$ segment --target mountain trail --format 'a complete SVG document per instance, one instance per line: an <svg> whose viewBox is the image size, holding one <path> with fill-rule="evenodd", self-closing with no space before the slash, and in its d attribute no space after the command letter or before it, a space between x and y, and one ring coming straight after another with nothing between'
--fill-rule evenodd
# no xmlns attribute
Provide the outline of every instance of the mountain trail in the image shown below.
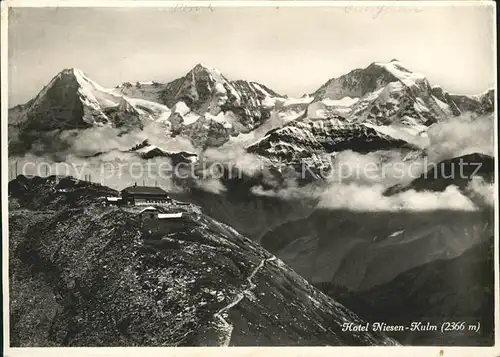
<svg viewBox="0 0 500 357"><path fill-rule="evenodd" d="M229 304L225 306L217 312L213 317L218 318L222 325L221 328L223 335L223 341L221 342L221 346L229 346L233 329L233 326L221 315L236 305L245 297L245 293L248 293L256 287L252 280L262 267L264 266L265 262L273 261L277 258L273 256L274 257L262 259L260 263L257 266L246 279L249 285L248 289L245 289L236 295L236 298L232 300Z"/></svg>

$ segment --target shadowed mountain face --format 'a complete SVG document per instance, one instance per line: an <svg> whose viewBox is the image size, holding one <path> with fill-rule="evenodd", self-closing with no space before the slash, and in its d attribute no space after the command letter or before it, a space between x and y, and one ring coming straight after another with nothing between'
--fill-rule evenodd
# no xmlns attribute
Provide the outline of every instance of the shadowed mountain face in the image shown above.
<svg viewBox="0 0 500 357"><path fill-rule="evenodd" d="M445 321L465 322L469 326L480 326L477 331L447 332L418 330L389 333L402 344L415 345L492 345L494 338L493 330L494 300L493 261L492 257L494 226L493 212L464 212L456 211L368 213L356 213L344 211L325 211L314 213L306 218L285 224L267 233L261 240L263 247L273 253L324 292L372 323L381 322L391 325L407 325L411 322L440 326Z"/></svg>
<svg viewBox="0 0 500 357"><path fill-rule="evenodd" d="M445 321L464 322L469 326L479 326L478 331L472 331L468 328L455 332L427 331L403 332L393 333L393 336L404 344L415 345L492 345L494 340L494 259L493 236L489 239L473 246L455 258L437 260L411 269L399 275L393 280L362 292L354 292L331 283L321 283L317 285L322 291L338 300L349 308L372 322L382 321L394 325L405 324L409 321L420 322L424 325L428 322L438 325Z"/></svg>
<svg viewBox="0 0 500 357"><path fill-rule="evenodd" d="M204 213L234 228L239 232L258 242L263 235L273 228L292 220L298 219L308 215L314 210L315 200L300 200L288 201L273 197L259 196L254 195L247 190L240 187L232 187L227 192L217 193L208 192L204 190L196 188L192 188L188 193L184 193L177 195L173 195L180 199L189 201L201 206ZM233 182L234 186L239 184Z"/></svg>
<svg viewBox="0 0 500 357"><path fill-rule="evenodd" d="M487 239L493 233L493 219L491 213L483 212L440 211L422 212L354 212L338 210L317 211L305 218L292 222L288 222L264 235L261 240L263 247L275 254L308 280L316 283L329 282L345 286L351 290L365 290L393 279L399 274L414 267L439 259L448 259L458 256L473 245Z"/></svg>
<svg viewBox="0 0 500 357"><path fill-rule="evenodd" d="M463 190L464 190L474 177L479 178L489 183L493 183L494 179L494 158L490 156L478 153L475 153L442 161L432 167L419 177L414 180L407 186L395 186L388 189L385 194L390 195L400 192L412 189L418 191L444 191L450 185L454 185Z"/></svg>
<svg viewBox="0 0 500 357"><path fill-rule="evenodd" d="M347 322L365 324L360 318L322 293L261 247L229 227L195 211L186 211L174 227L167 223L151 234L136 208L105 207L92 194L78 197L86 204L69 206L55 199L49 210L33 203L28 191L49 197L57 185L53 181L38 178L43 181L23 191L24 183L12 184L11 200L15 197L21 204L9 211L9 226L11 342L13 346L190 346L365 345L393 345L395 341L377 332L343 332L342 325ZM64 186L68 193L86 185L69 180ZM26 207L38 207L32 211Z"/></svg>

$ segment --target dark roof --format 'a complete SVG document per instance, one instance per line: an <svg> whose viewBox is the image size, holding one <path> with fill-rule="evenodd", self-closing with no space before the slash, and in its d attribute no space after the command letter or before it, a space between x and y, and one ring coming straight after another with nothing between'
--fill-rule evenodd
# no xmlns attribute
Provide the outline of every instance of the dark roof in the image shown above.
<svg viewBox="0 0 500 357"><path fill-rule="evenodd" d="M126 188L122 190L122 194L124 192L131 194L155 195L168 196L168 193L162 189L158 187L138 186L132 186Z"/></svg>

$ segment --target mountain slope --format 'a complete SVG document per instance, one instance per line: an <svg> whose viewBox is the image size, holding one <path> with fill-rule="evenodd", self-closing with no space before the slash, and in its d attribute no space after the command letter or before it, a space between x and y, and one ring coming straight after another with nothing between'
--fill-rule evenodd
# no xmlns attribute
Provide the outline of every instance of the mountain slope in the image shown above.
<svg viewBox="0 0 500 357"><path fill-rule="evenodd" d="M405 68L399 61L393 60L388 63L382 63L374 62L364 69L357 69L343 76L330 80L314 93L315 99L313 103L319 101L328 106L328 100L340 100L347 97L356 99L347 113L352 120L362 121L367 120L377 124L387 124L397 122L406 116L413 118L421 124L427 125L442 118L445 114L437 104L429 97L431 88L426 78L422 75L414 73Z"/></svg>
<svg viewBox="0 0 500 357"><path fill-rule="evenodd" d="M389 281L402 272L438 259L449 259L457 256L473 245L486 239L493 233L493 219L490 212L467 212L448 210L439 210L419 212L353 212L345 210L317 210L307 217L286 223L270 231L261 238L261 245L288 264L302 276L315 283L330 282L344 286L351 290L361 291Z"/></svg>
<svg viewBox="0 0 500 357"><path fill-rule="evenodd" d="M442 333L441 331L395 333L394 337L404 344L419 345L492 345L494 338L493 330L494 304L494 277L493 236L491 239L473 246L457 257L445 260L437 260L411 269L399 275L391 281L359 293L351 292L344 288L327 283L318 285L325 293L337 299L347 307L371 321L383 321L389 324L404 324L408 321L427 323L440 324L444 321L463 321L470 325L480 324L480 330L472 332L468 330Z"/></svg>
<svg viewBox="0 0 500 357"><path fill-rule="evenodd" d="M189 209L184 212L182 221L161 226L140 219L139 209L102 206L95 198L80 206L76 200L71 207L55 204L49 209L28 210L23 206L9 211L10 248L11 343L15 346L172 346L327 345L393 345L394 341L377 332L342 332L344 322L363 323L357 316L316 289L261 247L225 225ZM52 184L47 182L34 188L37 194L50 190ZM18 191L8 198L20 200L23 192Z"/></svg>
<svg viewBox="0 0 500 357"><path fill-rule="evenodd" d="M301 98L288 98L255 81L229 80L219 70L198 64L184 76L168 83L150 82L125 83L112 89L106 89L90 79L79 69L66 69L59 73L32 101L9 109L9 142L11 154L20 155L31 149L41 155L48 150L53 152L62 151L69 144L57 136L64 131L71 137L84 129L101 126L117 128L117 137L132 130L140 130L152 120L160 122L159 128L167 137L178 136L187 137L197 148L218 147L230 141L244 140L245 136L273 120L272 128L295 121L308 120L338 121L348 124L362 124L370 126L381 133L420 147L426 146L426 127L447 117L468 112L481 114L493 112L494 96L493 90L474 96L450 94L438 86L431 86L424 76L410 71L397 60L386 63L375 62L363 69L356 69L340 77L331 79L310 96L306 95ZM287 138L286 144L292 148L285 154L294 157L303 149L315 149Z"/></svg>
<svg viewBox="0 0 500 357"><path fill-rule="evenodd" d="M364 69L356 69L338 78L333 78L329 80L319 88L315 92L311 94L316 100L328 99L339 100L345 97L362 97L368 93L373 92L398 79L395 75L382 66L373 63Z"/></svg>
<svg viewBox="0 0 500 357"><path fill-rule="evenodd" d="M270 97L282 97L267 87L256 82L250 82L241 80L233 81L228 80L219 70L198 64L184 76L166 84L162 94L162 100L167 106L171 107L179 101L188 101L192 110L201 114L208 112L215 115L220 111L219 107L225 105L229 108L239 109L249 115L249 119L259 117L263 99Z"/></svg>

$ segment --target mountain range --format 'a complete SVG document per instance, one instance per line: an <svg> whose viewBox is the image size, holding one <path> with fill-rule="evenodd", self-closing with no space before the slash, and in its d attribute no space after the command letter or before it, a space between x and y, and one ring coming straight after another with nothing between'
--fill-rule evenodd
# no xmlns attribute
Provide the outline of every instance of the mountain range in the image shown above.
<svg viewBox="0 0 500 357"><path fill-rule="evenodd" d="M275 127L255 138L249 150L272 159L278 157L294 160L314 155L319 151L326 154L367 144L367 148L396 145L423 146L426 130L433 123L467 112L478 114L492 113L494 104L493 89L479 95L462 95L450 94L438 86L432 86L423 75L413 73L396 60L387 63L373 63L363 69L357 69L337 78L330 79L314 92L301 98L289 98L257 82L227 79L220 71L198 64L184 76L168 83L150 82L124 83L113 88L104 88L77 69L66 69L57 74L30 102L9 109L10 148L12 155L21 154L35 147L46 147L46 151L62 149L54 143L61 132L99 127L116 127L118 135L135 130L141 130L152 121L159 123L167 139L178 136L188 138L196 148L220 147L232 140L240 140L268 122L274 117L279 118ZM324 142L333 135L335 143Z"/></svg>

